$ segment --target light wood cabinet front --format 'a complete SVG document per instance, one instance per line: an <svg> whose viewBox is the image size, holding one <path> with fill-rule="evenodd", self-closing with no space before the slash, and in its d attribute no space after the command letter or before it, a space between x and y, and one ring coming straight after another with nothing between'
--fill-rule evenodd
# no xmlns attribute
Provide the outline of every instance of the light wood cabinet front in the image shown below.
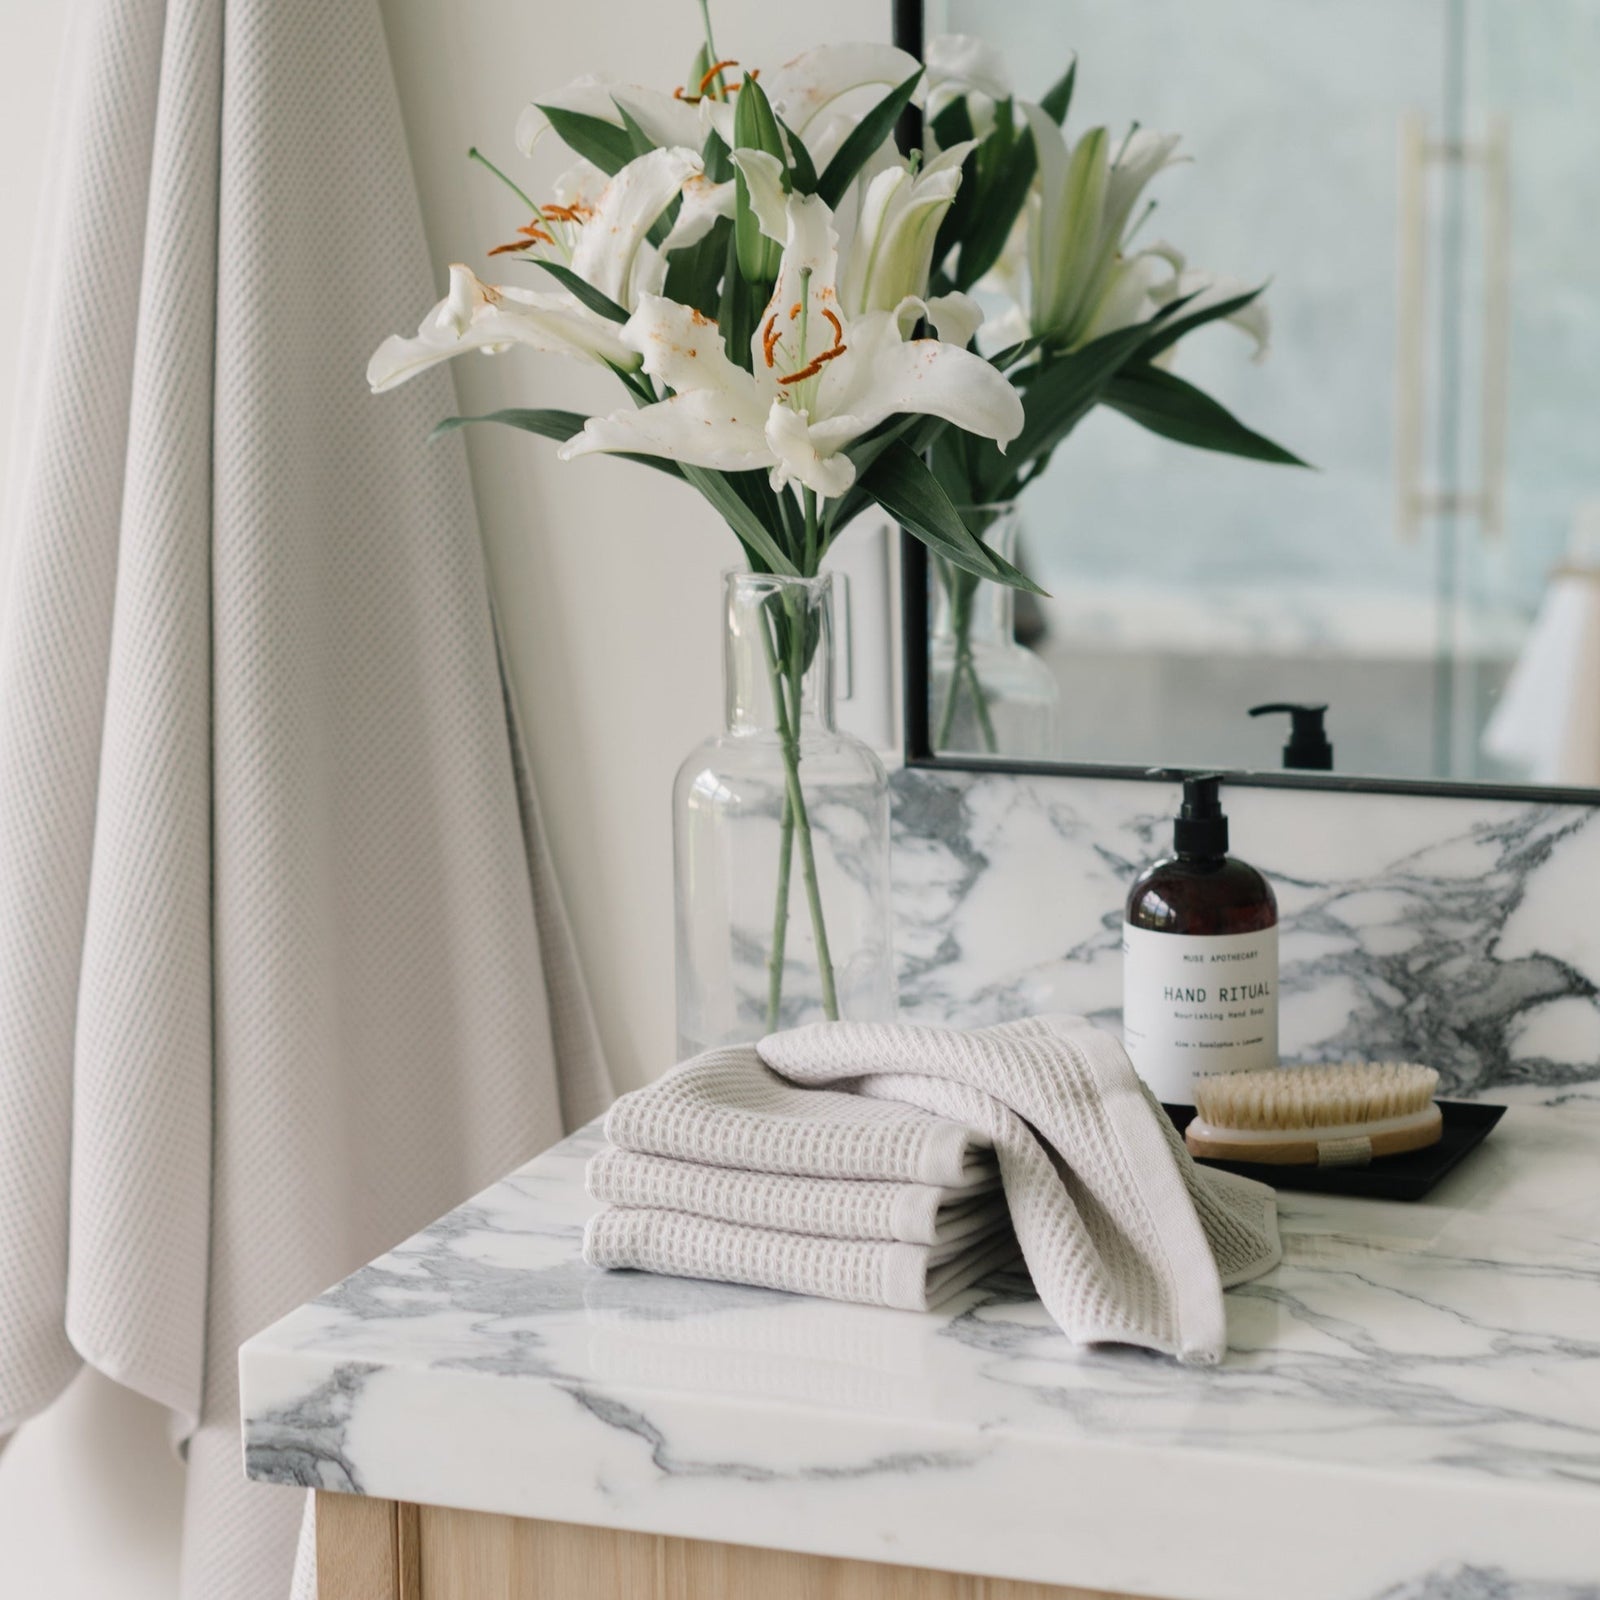
<svg viewBox="0 0 1600 1600"><path fill-rule="evenodd" d="M559 1523L321 1493L317 1505L319 1600L1133 1600L1107 1593Z"/></svg>

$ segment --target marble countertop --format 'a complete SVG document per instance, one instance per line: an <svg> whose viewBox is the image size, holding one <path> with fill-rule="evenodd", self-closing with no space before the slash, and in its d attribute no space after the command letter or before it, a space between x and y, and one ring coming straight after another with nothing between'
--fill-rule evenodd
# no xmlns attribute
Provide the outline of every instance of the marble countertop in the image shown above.
<svg viewBox="0 0 1600 1600"><path fill-rule="evenodd" d="M1137 1350L1071 1348L1016 1279L992 1281L930 1316L841 1305L741 1287L594 1271L581 1264L582 1170L599 1132L582 1131L250 1341L240 1352L247 1471L260 1481L1187 1600L1594 1600L1600 1593L1600 1107L1514 1105L1487 1143L1422 1204L1283 1195L1284 1265L1229 1295L1230 1356L1221 1368L1190 1370Z"/></svg>

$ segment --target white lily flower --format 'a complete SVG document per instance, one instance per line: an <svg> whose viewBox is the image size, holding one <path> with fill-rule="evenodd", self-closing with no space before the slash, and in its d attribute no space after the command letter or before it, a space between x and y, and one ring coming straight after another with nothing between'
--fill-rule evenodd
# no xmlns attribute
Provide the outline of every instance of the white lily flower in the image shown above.
<svg viewBox="0 0 1600 1600"><path fill-rule="evenodd" d="M692 150L654 150L623 167L589 200L598 172L584 164L566 175L560 187L566 199L549 207L521 231L526 242L515 245L533 258L559 260L600 292L630 311L644 293L660 289L665 274L665 258L648 244L647 233L675 195L701 171L701 160ZM375 392L390 388L430 366L473 348L496 355L516 344L630 368L638 366L638 354L621 340L619 325L588 308L564 286L542 291L482 283L466 265L452 265L450 292L423 320L415 338L389 337L369 362L368 380Z"/></svg>
<svg viewBox="0 0 1600 1600"><path fill-rule="evenodd" d="M855 468L843 449L890 417L907 413L932 414L1004 446L1022 430L1022 403L1009 383L981 358L939 339L906 340L900 309L851 315L841 307L838 289L838 241L830 211L818 197L789 197L786 238L777 286L752 341L752 372L731 361L715 324L689 307L648 295L622 331L623 340L642 356L645 372L673 393L658 403L592 420L558 452L564 460L591 453L626 452L665 456L695 466L728 471L767 469L776 490L796 481L827 499L842 495L855 480Z"/></svg>
<svg viewBox="0 0 1600 1600"><path fill-rule="evenodd" d="M928 77L926 112L929 123L955 99L966 98L973 130L981 139L993 130L997 103L1012 97L1013 91L1006 58L996 47L974 36L961 34L940 34L929 40L925 52Z"/></svg>
<svg viewBox="0 0 1600 1600"><path fill-rule="evenodd" d="M1146 321L1175 300L1185 299L1184 314L1201 311L1248 293L1250 287L1240 280L1188 267L1183 253L1165 241L1156 243L1121 264L1088 337L1093 338ZM1268 353L1271 332L1270 311L1261 296L1222 319L1252 340L1252 359L1259 364ZM1156 357L1157 365L1170 366L1178 348L1173 344Z"/></svg>
<svg viewBox="0 0 1600 1600"><path fill-rule="evenodd" d="M901 159L850 194L833 219L841 238L839 292L843 310L852 315L870 311L892 311L926 294L937 230L960 185L962 163L975 144L969 141L944 152L916 173ZM787 241L789 198L783 190L782 167L774 156L747 148L732 155L745 177L751 204L763 233L781 243ZM952 327L977 311L964 295L940 297ZM971 333L955 342L965 344Z"/></svg>
<svg viewBox="0 0 1600 1600"><path fill-rule="evenodd" d="M827 44L805 52L759 79L775 110L804 142L820 169L856 120L828 116L847 97L871 87L885 93L919 70L917 59L894 46L872 43ZM516 144L528 155L551 124L541 105L578 112L621 127L620 104L656 144L701 147L709 127L732 149L736 92L721 100L698 93L699 85L684 85L674 95L637 85L611 83L586 75L523 109L516 126ZM738 62L727 63L726 79L737 81Z"/></svg>
<svg viewBox="0 0 1600 1600"><path fill-rule="evenodd" d="M1121 262L1121 250L1135 204L1150 179L1175 160L1179 136L1136 129L1113 155L1106 128L1088 130L1070 150L1060 128L1042 108L1027 102L1023 107L1034 137L1039 169L1039 207L1030 232L1030 331L1069 348L1082 343L1097 320Z"/></svg>
<svg viewBox="0 0 1600 1600"><path fill-rule="evenodd" d="M515 287L483 284L466 265L453 264L449 294L423 318L415 339L392 335L382 342L370 361L366 376L374 394L393 388L424 369L472 349L495 355L516 345L629 367L637 365L638 355L620 340L618 326L581 305L569 292L537 292Z"/></svg>

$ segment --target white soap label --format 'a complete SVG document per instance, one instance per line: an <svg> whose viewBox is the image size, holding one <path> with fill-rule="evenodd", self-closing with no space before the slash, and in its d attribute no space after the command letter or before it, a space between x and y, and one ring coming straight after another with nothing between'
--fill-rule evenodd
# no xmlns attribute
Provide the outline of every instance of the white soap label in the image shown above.
<svg viewBox="0 0 1600 1600"><path fill-rule="evenodd" d="M1194 1078L1214 1073L1278 1067L1278 928L1238 935L1194 936L1150 931L1124 924L1124 1043L1134 1067L1159 1099L1169 1103L1192 1104Z"/></svg>

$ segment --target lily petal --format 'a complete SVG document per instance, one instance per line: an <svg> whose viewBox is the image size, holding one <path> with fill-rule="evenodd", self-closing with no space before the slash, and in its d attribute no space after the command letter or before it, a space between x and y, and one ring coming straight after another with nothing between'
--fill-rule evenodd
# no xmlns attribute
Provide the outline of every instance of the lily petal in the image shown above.
<svg viewBox="0 0 1600 1600"><path fill-rule="evenodd" d="M930 93L936 95L943 89L946 98L975 91L997 101L1009 97L1013 91L1007 63L1003 53L986 41L973 35L947 33L936 35L928 41L925 52L930 82Z"/></svg>
<svg viewBox="0 0 1600 1600"><path fill-rule="evenodd" d="M788 227L787 210L788 197L782 182L783 167L775 155L752 148L733 149L731 159L744 175L751 206L763 234L781 244L786 240Z"/></svg>
<svg viewBox="0 0 1600 1600"><path fill-rule="evenodd" d="M772 456L763 436L769 400L751 376L729 359L716 324L691 308L659 296L647 295L622 331L623 340L642 357L646 373L676 392L666 401L589 420L583 430L558 451L563 460L590 453L629 452L664 456L717 470L740 471L772 466Z"/></svg>
<svg viewBox="0 0 1600 1600"><path fill-rule="evenodd" d="M376 349L366 374L373 393L389 390L425 369L472 349L496 354L515 345L631 367L637 363L637 354L623 343L616 325L592 313L567 293L547 293L481 284L466 266L451 267L451 291L424 318L414 339L391 335Z"/></svg>
<svg viewBox="0 0 1600 1600"><path fill-rule="evenodd" d="M599 198L594 216L586 222L572 257L572 270L617 303L628 307L638 253L651 227L692 175L702 170L701 158L689 149L657 149L631 161L614 175Z"/></svg>
<svg viewBox="0 0 1600 1600"><path fill-rule="evenodd" d="M902 342L893 312L878 312L854 320L850 328L850 348L844 357L830 364L821 379L814 412L822 419L810 427L813 441L822 454L830 453L894 415L908 412L938 416L963 429L1006 445L1021 432L1024 419L1022 402L1010 383L984 359L957 346L930 339Z"/></svg>
<svg viewBox="0 0 1600 1600"><path fill-rule="evenodd" d="M939 340L961 347L969 344L984 320L984 313L978 302L970 295L957 291L946 295L931 297L925 303L927 317Z"/></svg>
<svg viewBox="0 0 1600 1600"><path fill-rule="evenodd" d="M866 87L893 88L917 71L920 64L913 56L893 46L873 43L826 44L802 53L761 80L772 104L794 130L804 136L814 121L845 95ZM922 104L923 86L920 82L913 103Z"/></svg>
<svg viewBox="0 0 1600 1600"><path fill-rule="evenodd" d="M766 424L765 439L776 462L770 469L769 480L774 491L781 491L796 480L825 499L843 495L855 481L855 465L843 454L820 455L813 438L807 417L778 399L773 401Z"/></svg>
<svg viewBox="0 0 1600 1600"><path fill-rule="evenodd" d="M752 366L759 379L770 385L770 393L777 394L783 387L777 380L800 367L796 330L802 302L808 300L806 320L813 351L829 343L828 317L837 317L838 240L829 208L820 197L793 195L787 199L785 244L778 279L752 339ZM779 332L779 339L769 348L764 342L764 329L771 323ZM782 360L768 360L774 353L781 354Z"/></svg>
<svg viewBox="0 0 1600 1600"><path fill-rule="evenodd" d="M698 105L651 88L632 85L616 85L611 88L611 98L635 120L647 136L658 146L699 148L705 141L705 124Z"/></svg>
<svg viewBox="0 0 1600 1600"><path fill-rule="evenodd" d="M733 215L735 200L735 187L732 180L715 184L702 173L693 173L685 180L679 214L661 246L662 255L695 244L707 234L719 218Z"/></svg>
<svg viewBox="0 0 1600 1600"><path fill-rule="evenodd" d="M591 73L578 77L562 88L541 96L540 102L527 105L518 116L514 136L517 147L522 154L531 155L537 143L551 126L543 106L584 114L620 126L621 122L612 98L612 87Z"/></svg>

